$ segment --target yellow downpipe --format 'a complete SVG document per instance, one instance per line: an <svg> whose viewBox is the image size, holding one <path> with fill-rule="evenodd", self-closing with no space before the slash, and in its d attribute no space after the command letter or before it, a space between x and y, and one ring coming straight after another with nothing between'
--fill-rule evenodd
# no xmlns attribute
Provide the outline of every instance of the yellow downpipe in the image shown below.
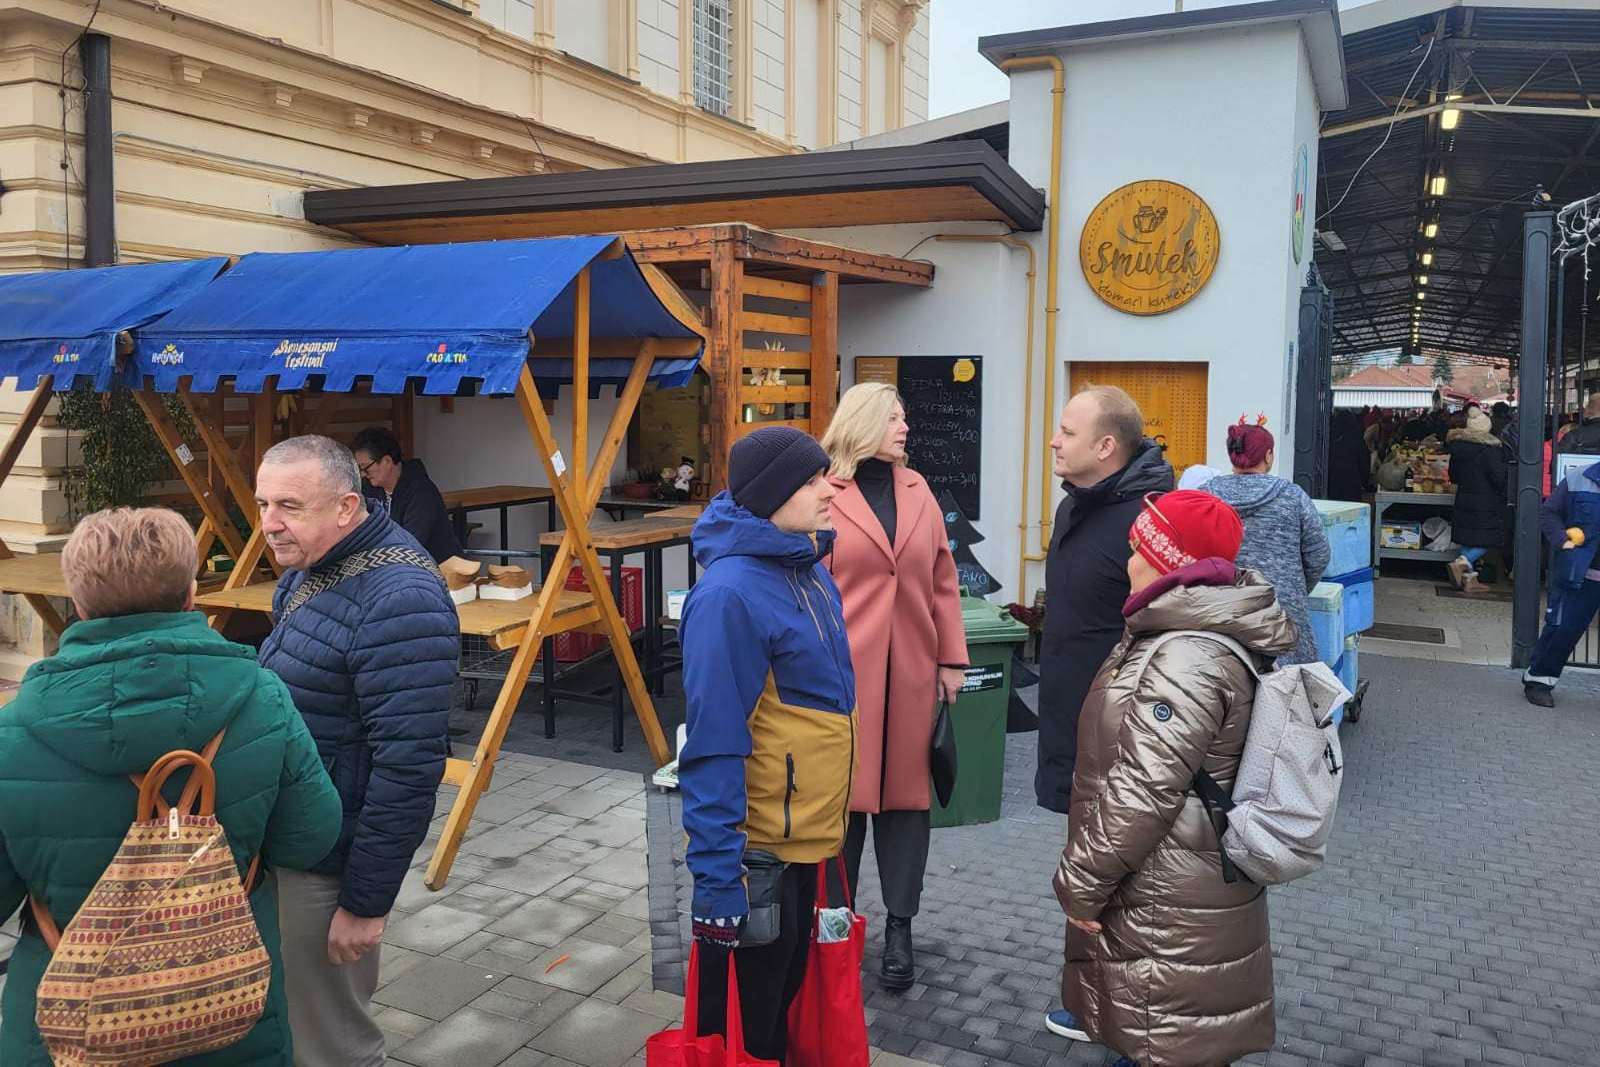
<svg viewBox="0 0 1600 1067"><path fill-rule="evenodd" d="M1042 55L1009 59L1000 64L1000 69L1008 74L1018 71L1050 69L1053 73L1051 151L1048 212L1049 230L1047 243L1044 372L1045 403L1053 407L1055 393L1056 345L1058 315L1060 238L1064 200L1062 185L1062 152L1064 105L1064 65L1057 55ZM1053 435L1051 421L1047 416L1044 422L1045 436L1041 475L1040 516L1040 546L1038 555L1023 554L1023 562L1043 560L1047 554L1053 522L1051 506L1051 486L1053 471L1048 442ZM1027 592L1019 586L1019 592Z"/></svg>
<svg viewBox="0 0 1600 1067"><path fill-rule="evenodd" d="M1032 443L1031 417L1033 408L1034 324L1036 300L1037 257L1034 247L1026 241L1011 235L979 234L936 234L935 239L941 241L985 243L997 243L1026 253L1028 258L1025 342L1025 385L1024 424L1022 432L1022 468L1019 524L1019 550L1017 596L1019 603L1026 603L1026 562L1043 559L1043 555L1030 555L1028 551L1028 489Z"/></svg>

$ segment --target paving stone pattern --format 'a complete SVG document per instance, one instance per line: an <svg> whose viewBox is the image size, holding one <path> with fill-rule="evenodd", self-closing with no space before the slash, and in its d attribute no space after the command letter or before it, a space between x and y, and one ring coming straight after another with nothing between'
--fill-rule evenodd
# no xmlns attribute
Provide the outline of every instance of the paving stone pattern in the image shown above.
<svg viewBox="0 0 1600 1067"><path fill-rule="evenodd" d="M1242 1063L1285 1067L1327 1062L1362 1067L1504 1065L1526 1067L1590 1067L1600 1062L1600 696L1594 675L1564 678L1554 713L1527 706L1515 672L1490 667L1369 657L1362 663L1372 684L1363 721L1342 731L1348 770L1329 863L1318 875L1270 892L1279 1018L1276 1048ZM903 996L883 992L877 983L883 911L869 847L861 893L870 933L865 980L872 1043L886 1050L957 1067L1105 1064L1115 1057L1102 1048L1073 1044L1044 1032L1040 1018L1058 1003L1063 920L1048 886L1065 832L1064 819L1033 806L1034 734L1009 737L1002 820L995 824L935 831L921 916L916 919L919 981ZM649 807L651 849L676 848L672 862L651 856L652 878L670 870L679 907L688 902L675 800L655 799ZM650 903L658 983L663 982L663 943L673 931L658 890Z"/></svg>

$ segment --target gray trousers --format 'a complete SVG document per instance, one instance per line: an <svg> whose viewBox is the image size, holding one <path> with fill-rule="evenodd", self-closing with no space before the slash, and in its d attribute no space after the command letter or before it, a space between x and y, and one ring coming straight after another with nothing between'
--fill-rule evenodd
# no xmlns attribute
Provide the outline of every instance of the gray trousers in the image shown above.
<svg viewBox="0 0 1600 1067"><path fill-rule="evenodd" d="M844 849L844 857L851 889L851 899L855 899L861 859L864 854L869 818L885 908L890 916L910 919L918 914L930 843L930 812L925 809L918 811L886 811L871 815L854 811L850 814ZM837 887L837 878L830 863L830 886ZM835 897L830 897L831 903L842 903Z"/></svg>
<svg viewBox="0 0 1600 1067"><path fill-rule="evenodd" d="M380 948L352 964L336 967L328 958L328 932L337 907L342 880L334 876L278 869L278 882L282 956L295 1067L384 1067L386 1038L371 1017L370 1002L378 984Z"/></svg>

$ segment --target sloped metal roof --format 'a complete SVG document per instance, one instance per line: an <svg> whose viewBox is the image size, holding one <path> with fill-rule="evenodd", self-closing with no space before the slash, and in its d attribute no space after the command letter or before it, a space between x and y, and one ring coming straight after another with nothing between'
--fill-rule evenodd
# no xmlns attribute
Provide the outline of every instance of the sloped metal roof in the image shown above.
<svg viewBox="0 0 1600 1067"><path fill-rule="evenodd" d="M1541 189L1555 207L1600 191L1600 3L1549 0L1546 6L1476 3L1471 0L1384 0L1347 12L1344 45L1350 107L1323 120L1316 230L1337 235L1342 251L1318 239L1315 263L1335 294L1336 356L1347 360L1378 351L1408 349L1430 359L1440 351L1458 358L1515 356L1519 342L1523 216ZM1432 195L1430 181L1443 174L1444 195ZM1458 111L1455 128L1444 129L1446 110Z"/></svg>

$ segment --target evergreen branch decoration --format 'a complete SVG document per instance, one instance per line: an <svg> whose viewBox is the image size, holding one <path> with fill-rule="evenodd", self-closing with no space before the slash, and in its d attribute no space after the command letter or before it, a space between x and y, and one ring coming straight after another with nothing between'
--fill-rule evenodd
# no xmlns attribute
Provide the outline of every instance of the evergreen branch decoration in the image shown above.
<svg viewBox="0 0 1600 1067"><path fill-rule="evenodd" d="M59 425L78 436L80 463L67 469L63 481L70 521L74 523L88 513L111 507L140 505L152 486L177 477L170 460L128 389L119 388L107 393L96 392L89 383L81 383L73 389L57 392ZM175 396L162 397L166 410L185 440L195 432L191 418Z"/></svg>

